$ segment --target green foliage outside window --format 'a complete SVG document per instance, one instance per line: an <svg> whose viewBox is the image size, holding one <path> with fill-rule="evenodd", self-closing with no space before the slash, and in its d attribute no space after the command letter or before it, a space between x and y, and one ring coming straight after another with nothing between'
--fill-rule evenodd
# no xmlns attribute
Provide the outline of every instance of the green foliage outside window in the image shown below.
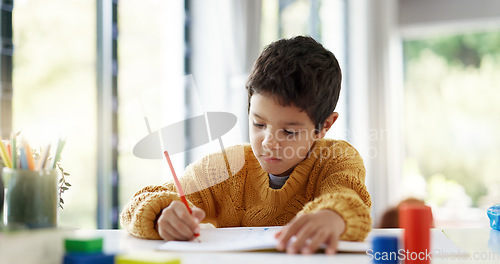
<svg viewBox="0 0 500 264"><path fill-rule="evenodd" d="M418 173L427 181L427 199L440 207L452 203L461 188L469 198L472 206L484 207L499 199L500 181L500 161L500 105L497 100L500 96L500 31L465 34L407 41L404 42L405 67L405 143L407 160L416 165Z"/></svg>

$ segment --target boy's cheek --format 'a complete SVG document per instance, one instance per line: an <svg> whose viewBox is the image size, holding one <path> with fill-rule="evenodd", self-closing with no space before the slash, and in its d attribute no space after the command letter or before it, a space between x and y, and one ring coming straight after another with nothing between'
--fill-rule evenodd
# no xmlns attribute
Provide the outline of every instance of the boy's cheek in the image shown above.
<svg viewBox="0 0 500 264"><path fill-rule="evenodd" d="M260 133L259 134L259 130L257 130L251 123L250 125L251 127L249 129L249 136L251 140L257 138Z"/></svg>

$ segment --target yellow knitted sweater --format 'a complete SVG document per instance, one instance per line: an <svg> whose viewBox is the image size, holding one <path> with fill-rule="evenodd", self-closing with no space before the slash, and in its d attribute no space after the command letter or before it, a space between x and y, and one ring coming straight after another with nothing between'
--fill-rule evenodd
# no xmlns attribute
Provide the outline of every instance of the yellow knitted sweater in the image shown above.
<svg viewBox="0 0 500 264"><path fill-rule="evenodd" d="M321 138L314 143L307 158L297 165L284 185L281 189L271 189L268 175L260 166L249 145L240 146L244 151L244 163L242 168L228 179L199 191L186 195L191 204L206 211L205 223L210 223L217 227L260 226L277 226L286 225L295 215L313 212L322 209L329 209L335 211L344 219L346 226L345 232L341 236L342 240L362 241L371 229L371 221L370 212L371 200L365 185L365 170L362 159L357 151L348 142ZM134 236L151 239L161 239L155 228L155 220L162 210L169 205L171 201L179 199L172 181L161 186L148 186L137 192L120 215L121 226ZM199 183L197 179L211 169L207 164L211 164L212 154L189 166L183 178L183 185L186 193L198 189L206 183ZM234 147L226 150L228 156L234 153Z"/></svg>

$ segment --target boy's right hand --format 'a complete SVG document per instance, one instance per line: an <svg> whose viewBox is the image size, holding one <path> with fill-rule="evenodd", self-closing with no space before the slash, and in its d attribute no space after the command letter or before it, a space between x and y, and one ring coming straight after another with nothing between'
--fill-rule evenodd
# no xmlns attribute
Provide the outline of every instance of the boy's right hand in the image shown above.
<svg viewBox="0 0 500 264"><path fill-rule="evenodd" d="M179 201L173 201L169 206L163 209L157 221L157 230L160 237L167 241L176 240L192 240L195 238L195 234L199 234L200 230L199 224L205 216L205 212L201 208L191 207L192 213L191 215L183 203Z"/></svg>

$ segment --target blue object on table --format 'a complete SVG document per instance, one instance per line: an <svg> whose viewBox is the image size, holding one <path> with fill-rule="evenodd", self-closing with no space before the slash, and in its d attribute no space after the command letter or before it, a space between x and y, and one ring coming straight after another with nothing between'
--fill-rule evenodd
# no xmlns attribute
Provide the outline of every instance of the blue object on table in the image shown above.
<svg viewBox="0 0 500 264"><path fill-rule="evenodd" d="M487 210L487 214L490 220L490 224L491 228L495 229L500 231L500 204L497 204L491 207Z"/></svg>
<svg viewBox="0 0 500 264"><path fill-rule="evenodd" d="M391 263L398 264L398 238L395 236L377 236L372 239L372 247L373 251L371 256L374 263Z"/></svg>
<svg viewBox="0 0 500 264"><path fill-rule="evenodd" d="M490 234L488 242L488 245L489 249L500 254L500 231L494 229L490 229Z"/></svg>
<svg viewBox="0 0 500 264"><path fill-rule="evenodd" d="M115 255L99 253L92 254L78 253L68 253L64 255L63 262L65 264L114 264Z"/></svg>

